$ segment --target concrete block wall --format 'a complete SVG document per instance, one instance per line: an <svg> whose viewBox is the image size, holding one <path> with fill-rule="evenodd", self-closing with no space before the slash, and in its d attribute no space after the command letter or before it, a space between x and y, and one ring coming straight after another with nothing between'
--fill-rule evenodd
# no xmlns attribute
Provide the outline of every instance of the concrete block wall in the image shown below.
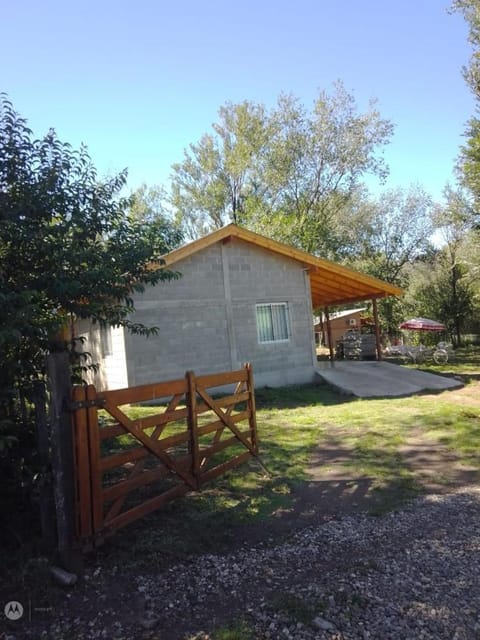
<svg viewBox="0 0 480 640"><path fill-rule="evenodd" d="M184 260L174 267L183 274L180 279L168 282L161 282L154 287L148 287L144 294L135 295L135 320L149 326L159 327L158 334L147 337L127 335L125 340L128 365L128 376L129 386L183 377L186 371L192 369L198 374L231 370L230 352L227 331L221 246L216 245Z"/></svg>
<svg viewBox="0 0 480 640"><path fill-rule="evenodd" d="M178 280L160 283L143 294L135 296L135 321L159 328L158 335L147 338L125 334L125 346L128 365L128 384L135 385L182 377L189 368L200 374L240 368L245 361L253 362L256 386L302 383L314 380L314 355L311 300L308 277L299 263L237 239L225 243L219 243L196 253L174 266L183 276ZM288 302L291 335L289 341L266 344L258 344L256 320L256 303Z"/></svg>
<svg viewBox="0 0 480 640"><path fill-rule="evenodd" d="M123 388L128 386L127 366L125 350L124 331L123 327L110 327L112 348L112 353L104 356L101 341L100 324L92 324L89 320L83 319L77 322L76 331L77 337L83 338L83 343L77 345L78 350L89 353L91 357L89 364L94 363L98 366L97 371L90 370L84 374L85 381L94 385L99 389L116 389Z"/></svg>
<svg viewBox="0 0 480 640"><path fill-rule="evenodd" d="M236 340L238 362L250 361L253 365L256 386L277 386L288 384L311 382L314 378L314 355L311 300L308 275L297 261L273 253L240 240L235 239L228 247L228 261L230 273L230 284ZM285 342L259 343L257 334L256 311L256 304L283 302L288 304L290 331L289 340Z"/></svg>

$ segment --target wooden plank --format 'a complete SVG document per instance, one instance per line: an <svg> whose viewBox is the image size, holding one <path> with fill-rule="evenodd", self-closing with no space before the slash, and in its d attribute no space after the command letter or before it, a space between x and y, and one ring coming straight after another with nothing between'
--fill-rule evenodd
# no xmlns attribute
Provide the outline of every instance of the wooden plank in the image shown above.
<svg viewBox="0 0 480 640"><path fill-rule="evenodd" d="M249 415L250 439L257 455L259 450L258 441L258 433L256 419L256 413L255 390L253 373L253 369L251 363L245 363L245 368L246 368L248 377L247 382L247 389L249 397L248 403Z"/></svg>
<svg viewBox="0 0 480 640"><path fill-rule="evenodd" d="M107 401L111 404L119 406L141 402L146 402L181 394L186 393L186 383L185 379L174 380L116 390L103 391L98 394L99 399Z"/></svg>
<svg viewBox="0 0 480 640"><path fill-rule="evenodd" d="M75 410L72 415L73 427L74 429L76 494L77 495L76 506L76 534L79 539L83 539L91 536L93 531L92 524L90 473L91 475L88 438L87 410L83 408ZM86 398L86 391L85 387L78 385L73 388L72 397L73 402L83 402Z"/></svg>
<svg viewBox="0 0 480 640"><path fill-rule="evenodd" d="M137 426L138 428L145 429L159 426L163 426L171 422L181 421L187 417L188 413L188 409L186 408L176 409L176 410L143 417L133 421ZM101 440L125 434L128 430L123 427L119 424L99 428Z"/></svg>
<svg viewBox="0 0 480 640"><path fill-rule="evenodd" d="M382 360L382 351L381 346L380 329L378 312L377 301L376 299L372 299L372 305L374 318L375 328L375 338L376 344L377 360L380 361Z"/></svg>
<svg viewBox="0 0 480 640"><path fill-rule="evenodd" d="M186 429L180 433L172 435L173 436L168 436L159 440L158 441L163 450L167 450L173 447L183 444L187 443L189 440L189 433Z"/></svg>
<svg viewBox="0 0 480 640"><path fill-rule="evenodd" d="M212 432L225 428L225 424L222 420L218 420L207 424L200 427L198 429L199 436L205 435ZM236 424L245 420L249 418L249 410L230 416L230 420Z"/></svg>
<svg viewBox="0 0 480 640"><path fill-rule="evenodd" d="M172 472L162 465L155 468L156 469L143 470L141 474L132 478L125 480L103 489L103 496L104 502L111 502L129 494L133 491L141 487L161 479L167 476Z"/></svg>
<svg viewBox="0 0 480 640"><path fill-rule="evenodd" d="M147 449L157 457L168 467L174 472L178 474L191 488L196 489L196 481L191 475L183 470L176 467L175 460L168 455L162 448L159 443L148 436L142 430L137 428L133 422L117 407L107 401L105 408L109 413L127 428L129 432L137 438L144 446Z"/></svg>
<svg viewBox="0 0 480 640"><path fill-rule="evenodd" d="M199 446L198 435L197 412L196 401L197 397L196 390L196 380L195 375L192 371L188 371L186 377L188 389L187 393L188 419L189 443L189 453L191 457L191 471L192 475L195 479L197 490L199 486L198 478L200 471Z"/></svg>
<svg viewBox="0 0 480 640"><path fill-rule="evenodd" d="M190 488L185 484L180 484L159 495L117 516L111 520L105 523L105 526L116 530L146 515L151 512L160 508L172 500L176 498L184 495L190 491Z"/></svg>
<svg viewBox="0 0 480 640"><path fill-rule="evenodd" d="M228 396L224 396L217 398L217 402L224 408L230 407L234 408L235 405L241 402L247 402L249 398L249 394L246 390L245 392L238 393ZM212 410L209 406L203 403L197 403L197 415ZM241 381L239 384L243 384Z"/></svg>
<svg viewBox="0 0 480 640"><path fill-rule="evenodd" d="M255 449L251 443L245 438L243 436L229 416L218 407L215 401L207 394L205 390L197 386L197 391L201 396L206 403L209 404L214 411L218 416L231 430L252 454L252 455L256 455Z"/></svg>
<svg viewBox="0 0 480 640"><path fill-rule="evenodd" d="M237 436L233 435L231 437L220 440L215 442L211 444L200 448L201 457L210 457L214 454L227 448L235 444L240 444ZM250 435L250 431L249 430L241 432L246 438Z"/></svg>
<svg viewBox="0 0 480 640"><path fill-rule="evenodd" d="M234 393L233 398L237 397L238 398L245 396L248 403L249 396L249 392L242 392L243 386L248 383L241 381L237 383ZM224 423L221 423L213 439L213 444L219 441L226 427ZM227 406L226 412L226 413L232 420L232 414L235 407L236 403L230 403L227 405L224 402L221 403L223 407ZM206 461L204 458L202 461L202 465L204 465ZM233 421L236 423L240 421L239 419ZM237 416L240 414L236 414Z"/></svg>
<svg viewBox="0 0 480 640"><path fill-rule="evenodd" d="M104 472L114 468L123 466L125 464L139 460L147 457L151 454L143 447L136 447L123 452L102 457L100 461L100 470Z"/></svg>
<svg viewBox="0 0 480 640"><path fill-rule="evenodd" d="M202 473L200 479L201 485L225 473L235 467L247 461L251 456L250 451L246 451L234 458Z"/></svg>
<svg viewBox="0 0 480 640"><path fill-rule="evenodd" d="M89 451L91 471L90 476L91 480L92 512L93 529L94 533L101 531L103 527L103 518L102 475L100 460L100 444L98 418L98 407L93 404L97 400L96 388L92 385L88 385L86 391L86 400L92 404L87 410L87 415L89 438Z"/></svg>
<svg viewBox="0 0 480 640"><path fill-rule="evenodd" d="M133 447L128 450L101 458L100 467L103 472L116 467L120 467L127 463L134 462L148 457L151 453L142 446L140 447ZM158 446L166 451L173 447L187 443L189 439L188 431L185 430L179 434L172 435L158 440ZM208 433L219 427L217 426L209 430L205 427L200 427L206 430L200 433ZM218 425L220 423L213 423Z"/></svg>
<svg viewBox="0 0 480 640"><path fill-rule="evenodd" d="M143 458L136 461L132 469L129 471L128 480L133 482L140 477L144 478L145 474L142 473L147 458ZM117 515L121 510L128 494L128 492L118 498L111 507L106 517L110 519ZM172 414L177 407L184 394L177 394L171 398L163 414ZM166 424L156 426L156 427L150 437L155 440L159 438L166 425ZM141 420L134 422L138 423L139 428L144 428L144 422ZM166 473L165 469L161 469L162 473Z"/></svg>
<svg viewBox="0 0 480 640"><path fill-rule="evenodd" d="M247 372L243 369L240 370L200 376L197 377L197 385L203 388L211 388L235 383L239 381L245 381L247 378Z"/></svg>

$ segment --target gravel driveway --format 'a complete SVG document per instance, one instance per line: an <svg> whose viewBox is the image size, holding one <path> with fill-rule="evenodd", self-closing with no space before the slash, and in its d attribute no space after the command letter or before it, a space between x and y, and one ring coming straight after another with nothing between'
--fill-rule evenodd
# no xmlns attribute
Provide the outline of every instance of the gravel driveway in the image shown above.
<svg viewBox="0 0 480 640"><path fill-rule="evenodd" d="M11 629L5 637L86 640L97 638L175 640L216 638L215 629L235 624L251 630L250 635L230 635L231 640L249 639L338 640L421 640L468 640L480 638L480 487L459 488L452 493L427 496L417 500L407 509L381 517L357 514L298 531L283 544L265 543L227 555L202 556L189 563L171 567L160 575L123 575L118 568L109 572L92 567L84 582L63 596L52 619L23 624Z"/></svg>

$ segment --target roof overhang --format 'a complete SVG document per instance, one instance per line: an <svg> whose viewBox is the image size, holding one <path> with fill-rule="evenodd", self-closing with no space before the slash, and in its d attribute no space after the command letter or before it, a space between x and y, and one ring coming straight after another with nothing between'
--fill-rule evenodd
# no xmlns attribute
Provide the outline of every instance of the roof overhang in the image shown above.
<svg viewBox="0 0 480 640"><path fill-rule="evenodd" d="M303 267L309 274L313 308L342 305L372 299L403 295L403 289L378 279L353 270L328 260L322 259L303 251L242 228L233 224L229 224L199 239L181 247L163 256L164 266L170 267L193 254L206 248L220 241L226 241L238 239L275 253L288 257L301 263Z"/></svg>

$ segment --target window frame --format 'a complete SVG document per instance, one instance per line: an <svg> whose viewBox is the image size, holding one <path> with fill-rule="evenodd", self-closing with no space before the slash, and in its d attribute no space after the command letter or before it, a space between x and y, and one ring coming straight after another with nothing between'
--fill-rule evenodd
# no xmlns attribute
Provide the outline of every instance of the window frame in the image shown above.
<svg viewBox="0 0 480 640"><path fill-rule="evenodd" d="M289 306L288 302L262 302L255 305L256 314L255 314L257 334L257 340L259 344L271 344L286 343L290 341L291 337L291 328ZM259 308L268 308L270 312L270 322L271 334L273 335L273 339L266 340L262 340L261 333L261 328L259 322ZM275 323L273 318L272 311L275 308L280 308L284 309L284 317L281 319L285 321L286 331L286 337L275 337Z"/></svg>

